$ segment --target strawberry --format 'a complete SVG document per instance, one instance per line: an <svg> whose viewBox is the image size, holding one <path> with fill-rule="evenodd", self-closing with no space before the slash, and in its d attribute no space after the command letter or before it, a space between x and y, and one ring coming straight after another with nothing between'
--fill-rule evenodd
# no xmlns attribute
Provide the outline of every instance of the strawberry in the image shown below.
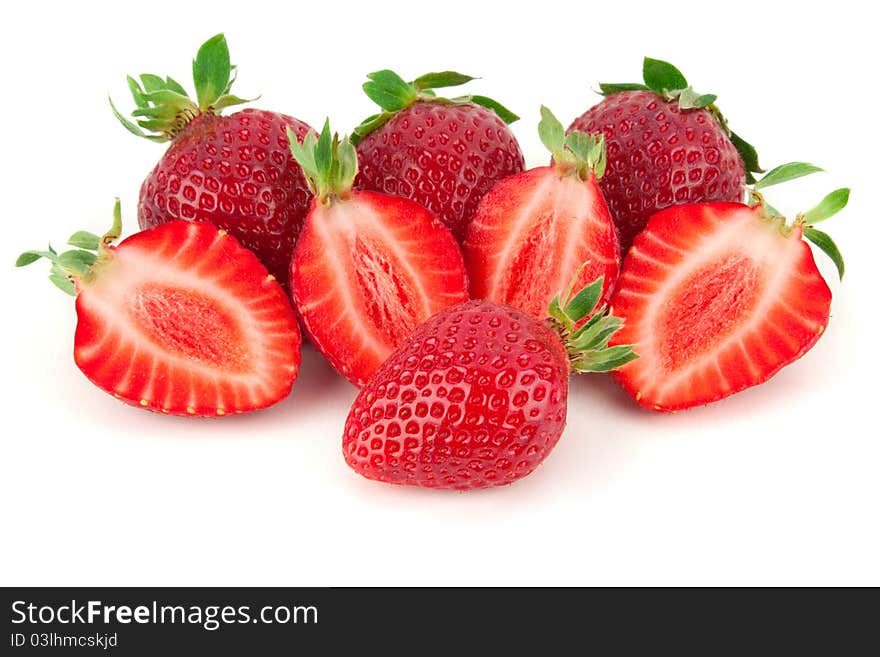
<svg viewBox="0 0 880 657"><path fill-rule="evenodd" d="M547 323L511 307L486 300L475 300L442 311L417 328L391 356L361 390L349 412L343 435L343 453L348 464L358 473L370 479L389 483L463 490L508 484L529 474L548 456L564 431L567 409L569 371L608 371L636 357L629 346L607 347L609 336L620 327L620 320L595 309L604 285L600 278L571 298L571 289L552 300ZM592 312L592 318L577 328Z"/></svg>
<svg viewBox="0 0 880 657"><path fill-rule="evenodd" d="M611 341L633 343L641 358L614 373L621 386L643 407L660 411L672 411L709 403L763 382L811 349L828 324L831 292L817 268L806 237L831 256L843 276L843 259L830 237L812 226L846 206L849 189L832 191L818 206L789 223L762 199L759 189L818 170L811 165L795 163L776 168L755 184L751 206L739 203L719 202L673 206L653 216L628 253L610 306L627 324Z"/></svg>
<svg viewBox="0 0 880 657"><path fill-rule="evenodd" d="M614 225L598 184L604 170L605 158L603 138L574 131L565 137L563 127L547 107L542 107L539 134L543 142L553 155L554 164L513 175L497 183L481 200L466 233L463 248L473 298L485 298L515 307L538 318L544 318L551 299L581 267L581 273L574 286L581 287L601 276L606 281L601 301L606 302L617 278L620 262L619 246Z"/></svg>
<svg viewBox="0 0 880 657"><path fill-rule="evenodd" d="M75 233L68 242L79 248L58 254L50 245L48 251L27 251L18 258L17 266L27 265L43 257L52 261L51 281L76 298L77 325L74 341L74 360L80 369L95 385L127 403L161 413L201 416L217 416L254 410L274 404L288 394L299 370L301 338L295 315L282 288L254 255L223 230L202 222L173 221L139 233L113 246L121 231L119 203L117 199L113 227L102 238L83 231Z"/></svg>
<svg viewBox="0 0 880 657"><path fill-rule="evenodd" d="M302 145L291 140L292 153L303 168L315 196L293 255L290 276L293 299L309 338L335 368L356 385L362 385L418 324L437 312L467 299L467 279L460 249L449 231L430 211L408 199L370 191L351 190L358 164L355 148L348 138L331 137L329 123L325 124L319 139L309 134Z"/></svg>
<svg viewBox="0 0 880 657"><path fill-rule="evenodd" d="M743 201L745 183L755 182L751 173L761 171L755 149L731 131L715 104L716 95L695 93L678 69L666 62L645 58L643 70L644 84L600 84L605 99L574 120L569 129L605 135L607 149L607 168L600 184L618 228L621 250L624 254L652 214L670 205L708 201Z"/></svg>
<svg viewBox="0 0 880 657"><path fill-rule="evenodd" d="M226 116L218 115L222 109L248 101L229 94L232 78L228 47L221 33L203 44L192 65L198 102L191 101L182 86L172 79L147 74L140 76L140 83L128 76L128 83L137 107L133 114L137 122L127 120L113 107L116 116L128 130L137 135L157 142L172 141L171 145L141 185L138 214L141 229L178 219L206 221L226 230L254 252L286 289L292 248L308 208L311 195L300 169L290 154L287 131L291 130L300 141L312 130L306 123L280 113L248 109Z"/></svg>
<svg viewBox="0 0 880 657"><path fill-rule="evenodd" d="M481 96L468 95L450 99L436 97L434 89L461 85L474 78L454 72L428 73L408 83L392 71L384 70L368 74L369 81L363 85L366 94L381 107L382 112L367 119L356 129L352 139L357 146L360 169L355 185L359 188L403 196L421 204L438 216L460 241L479 200L497 181L524 170L524 159L517 141L506 125L519 118L494 100Z"/></svg>

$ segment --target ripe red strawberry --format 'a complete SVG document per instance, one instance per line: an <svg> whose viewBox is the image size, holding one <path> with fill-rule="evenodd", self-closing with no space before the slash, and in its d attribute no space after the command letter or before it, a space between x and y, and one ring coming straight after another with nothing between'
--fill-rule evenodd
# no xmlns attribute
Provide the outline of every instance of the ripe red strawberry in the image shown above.
<svg viewBox="0 0 880 657"><path fill-rule="evenodd" d="M763 382L808 351L827 327L831 292L816 267L810 247L802 238L812 241L832 257L843 277L843 260L829 237L811 226L844 208L850 190L842 189L831 193L816 207L789 224L755 192L752 206L736 203L720 202L674 206L653 215L627 255L611 304L615 313L627 322L611 342L633 343L641 357L614 374L626 391L643 407L660 411L673 411L711 402ZM809 165L795 163L774 169L755 185L756 190L818 169Z"/></svg>
<svg viewBox="0 0 880 657"><path fill-rule="evenodd" d="M551 299L581 270L574 287L580 288L602 275L605 282L601 303L607 301L618 275L620 256L615 228L597 181L602 178L605 162L603 138L572 131L566 138L562 125L547 108L542 107L539 133L543 142L553 155L554 164L513 175L497 183L481 200L466 233L463 248L473 298L485 298L515 307L538 318L544 318Z"/></svg>
<svg viewBox="0 0 880 657"><path fill-rule="evenodd" d="M667 62L645 58L643 72L645 84L600 84L601 90L606 98L576 119L568 129L605 135L607 150L607 168L600 184L617 226L623 254L652 214L671 205L709 201L743 201L745 183L754 182L751 173L760 171L755 150L730 130L715 104L716 96L695 93L679 70Z"/></svg>
<svg viewBox="0 0 880 657"><path fill-rule="evenodd" d="M384 70L370 74L363 90L383 109L381 113L367 118L355 131L353 140L357 147L360 168L355 187L402 196L416 201L436 214L460 242L480 198L499 180L524 170L524 159L516 139L506 125L518 119L516 115L488 97L470 95L449 99L437 98L433 89L462 85L474 78L454 72L428 73L408 84L392 71Z"/></svg>
<svg viewBox="0 0 880 657"><path fill-rule="evenodd" d="M441 222L422 206L402 197L351 189L357 170L356 150L348 139L331 138L329 124L325 124L319 139L309 134L302 145L294 143L291 150L305 172L315 197L293 255L290 278L293 298L309 338L335 368L356 385L362 385L418 324L437 312L467 299L467 279L459 246Z"/></svg>
<svg viewBox="0 0 880 657"><path fill-rule="evenodd" d="M551 322L544 322L511 307L484 300L474 300L439 313L417 328L383 365L360 392L349 412L343 436L343 453L349 465L362 476L383 482L436 488L473 489L506 484L530 474L548 455L562 435L566 420L569 371L608 371L636 357L628 346L607 347L608 338L621 324L620 320L597 311L581 328L575 328L593 311L604 285L600 278L569 300L571 289L553 300L550 310Z"/></svg>
<svg viewBox="0 0 880 657"><path fill-rule="evenodd" d="M140 75L141 84L129 76L128 81L137 108L133 113L136 123L123 118L114 106L114 113L127 129L136 135L156 141L172 141L171 145L141 186L138 214L141 229L178 219L206 221L226 230L254 252L286 289L290 256L312 197L300 169L290 154L287 130L291 129L300 142L312 129L306 124L285 114L249 108L225 117L218 114L222 109L248 101L229 95L232 68L225 38L220 34L206 41L192 64L198 102L191 101L181 86L172 79L151 75Z"/></svg>
<svg viewBox="0 0 880 657"><path fill-rule="evenodd" d="M296 377L300 361L300 334L293 310L282 288L253 254L225 232L205 223L174 221L134 235L113 246L121 231L118 200L112 229L101 238L86 232L75 233L68 242L80 248L59 254L52 250L23 252L16 264L21 267L44 257L53 263L50 279L64 291L76 296L77 325L74 342L74 360L82 372L97 386L129 404L164 413L201 416L219 416L264 408L286 397Z"/></svg>

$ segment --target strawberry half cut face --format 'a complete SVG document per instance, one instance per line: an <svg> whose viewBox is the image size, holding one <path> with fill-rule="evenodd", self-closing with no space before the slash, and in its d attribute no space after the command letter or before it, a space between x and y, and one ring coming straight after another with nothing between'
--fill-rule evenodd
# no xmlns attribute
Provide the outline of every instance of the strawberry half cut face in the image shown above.
<svg viewBox="0 0 880 657"><path fill-rule="evenodd" d="M811 348L827 325L832 294L817 268L800 224L787 227L777 217L767 216L763 207L721 202L671 207L654 215L627 255L611 305L614 313L625 320L624 326L612 339L612 343L632 343L640 357L614 373L615 378L641 405L654 410L671 411L706 404L761 383Z"/></svg>
<svg viewBox="0 0 880 657"><path fill-rule="evenodd" d="M170 414L214 416L259 409L288 395L300 364L300 335L292 308L281 287L251 252L243 248L229 235L206 223L176 221L133 235L115 247L109 247L94 265L91 280L78 280L77 311L74 358L81 370L98 386L127 403Z"/></svg>
<svg viewBox="0 0 880 657"><path fill-rule="evenodd" d="M437 312L467 299L467 282L460 250L448 230L428 211L410 200L378 193L361 191L351 193L346 199L326 205L316 202L295 250L291 276L295 303L311 340L343 375L360 386L416 326Z"/></svg>

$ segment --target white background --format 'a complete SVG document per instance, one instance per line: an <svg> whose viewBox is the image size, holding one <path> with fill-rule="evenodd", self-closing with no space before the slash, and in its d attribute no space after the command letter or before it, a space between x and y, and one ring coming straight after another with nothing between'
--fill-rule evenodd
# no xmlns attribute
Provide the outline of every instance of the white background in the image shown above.
<svg viewBox="0 0 880 657"><path fill-rule="evenodd" d="M0 459L0 583L5 585L880 584L880 451L877 426L878 261L876 24L864 3L710 3L588 3L397 3L271 3L114 3L111 11L76 3L7 3L0 29L0 59L3 63L0 181L4 234L0 254L3 297L2 452ZM125 73L168 73L188 86L191 59L202 40L224 30L240 75L235 91L243 97L263 93L256 106L282 111L319 126L326 114L339 130L348 130L374 109L359 88L367 72L390 66L409 78L430 70L455 69L484 78L466 87L497 98L524 117L514 127L531 167L547 162L535 130L540 102L549 105L566 124L596 101L596 81L638 81L644 54L676 62L699 92L716 94L734 129L757 146L766 166L796 159L818 163L830 172L771 191L770 202L791 213L808 208L836 186L853 186L851 206L827 225L847 259L847 277L839 284L827 259L817 257L835 295L828 331L808 355L764 385L711 406L667 417L642 411L603 376L573 380L567 431L553 454L533 475L510 487L464 494L392 487L365 481L346 468L339 448L345 416L356 391L309 349L291 397L268 411L214 421L162 417L123 405L90 385L71 360L75 315L72 300L48 284L46 263L15 271L13 261L21 250L61 242L77 228L101 233L109 224L113 196L121 195L128 233L136 227L137 189L165 147L131 137L113 119L105 96L130 110Z"/></svg>

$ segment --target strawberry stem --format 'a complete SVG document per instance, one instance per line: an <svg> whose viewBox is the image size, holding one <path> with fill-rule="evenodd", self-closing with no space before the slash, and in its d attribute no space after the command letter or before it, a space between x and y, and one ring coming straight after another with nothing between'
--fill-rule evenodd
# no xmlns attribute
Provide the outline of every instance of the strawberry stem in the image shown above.
<svg viewBox="0 0 880 657"><path fill-rule="evenodd" d="M357 153L350 139L346 136L341 139L335 132L331 137L329 119L326 119L319 138L310 131L301 144L291 129L287 129L291 153L302 169L309 187L319 202L328 204L348 196L351 190L358 170Z"/></svg>
<svg viewBox="0 0 880 657"><path fill-rule="evenodd" d="M254 100L243 99L228 93L235 79L236 67L231 64L225 36L221 33L209 39L200 47L192 65L194 85L198 102L193 101L182 86L172 78L149 74L139 75L139 81L128 75L127 83L136 107L131 114L135 121L125 118L116 107L111 98L108 98L113 113L126 130L137 136L157 142L172 141L193 119L204 113L219 114L222 109Z"/></svg>
<svg viewBox="0 0 880 657"><path fill-rule="evenodd" d="M600 83L600 93L605 96L636 90L652 91L671 103L677 101L679 108L684 111L706 108L728 135L743 161L746 174L746 184L755 183L754 173L764 173L758 162L758 155L754 147L732 131L715 103L717 96L713 94L702 94L695 92L679 69L669 62L645 57L643 61L643 75L644 83Z"/></svg>
<svg viewBox="0 0 880 657"><path fill-rule="evenodd" d="M420 76L411 82L407 82L399 75L393 71L386 69L367 74L368 80L362 86L366 95L378 105L382 111L367 118L354 130L351 139L353 144L358 144L363 138L386 123L399 112L420 101L427 101L448 104L462 104L471 103L483 106L493 111L507 124L514 122L520 118L498 102L488 97L477 95L466 95L450 98L438 96L434 90L440 88L448 88L462 85L475 79L471 76L453 71L447 71L428 73Z"/></svg>
<svg viewBox="0 0 880 657"><path fill-rule="evenodd" d="M587 180L594 175L599 180L604 174L606 163L604 134L593 135L578 131L574 131L566 135L562 124L548 108L542 105L540 109L541 117L538 127L539 138L552 155L554 164L560 172L576 174L581 180Z"/></svg>
<svg viewBox="0 0 880 657"><path fill-rule="evenodd" d="M765 217L776 223L779 230L784 236L789 236L795 226L801 226L803 237L815 245L829 257L835 265L841 280L845 271L845 265L841 252L830 235L812 226L835 215L848 204L850 193L850 188L840 188L829 193L813 208L797 215L790 226L785 217L765 200L762 193L758 190L815 173L825 171L819 167L805 162L791 162L776 167L755 183L749 191L749 206L760 207Z"/></svg>
<svg viewBox="0 0 880 657"><path fill-rule="evenodd" d="M550 326L557 332L566 348L572 369L577 372L601 372L613 370L637 358L633 345L608 346L609 340L624 324L624 320L609 313L606 306L597 307L604 285L604 277L600 277L572 295L573 285L585 267L586 262L573 277L572 282L562 296L554 297L548 308Z"/></svg>
<svg viewBox="0 0 880 657"><path fill-rule="evenodd" d="M113 212L114 220L110 229L101 237L87 231L77 231L68 239L67 243L78 248L59 253L49 244L47 251L32 250L23 252L14 263L16 267L26 266L42 258L48 259L52 263L49 280L64 292L72 296L76 296L76 281L90 282L93 278L95 264L106 257L107 249L121 234L121 211L120 200L116 198Z"/></svg>

